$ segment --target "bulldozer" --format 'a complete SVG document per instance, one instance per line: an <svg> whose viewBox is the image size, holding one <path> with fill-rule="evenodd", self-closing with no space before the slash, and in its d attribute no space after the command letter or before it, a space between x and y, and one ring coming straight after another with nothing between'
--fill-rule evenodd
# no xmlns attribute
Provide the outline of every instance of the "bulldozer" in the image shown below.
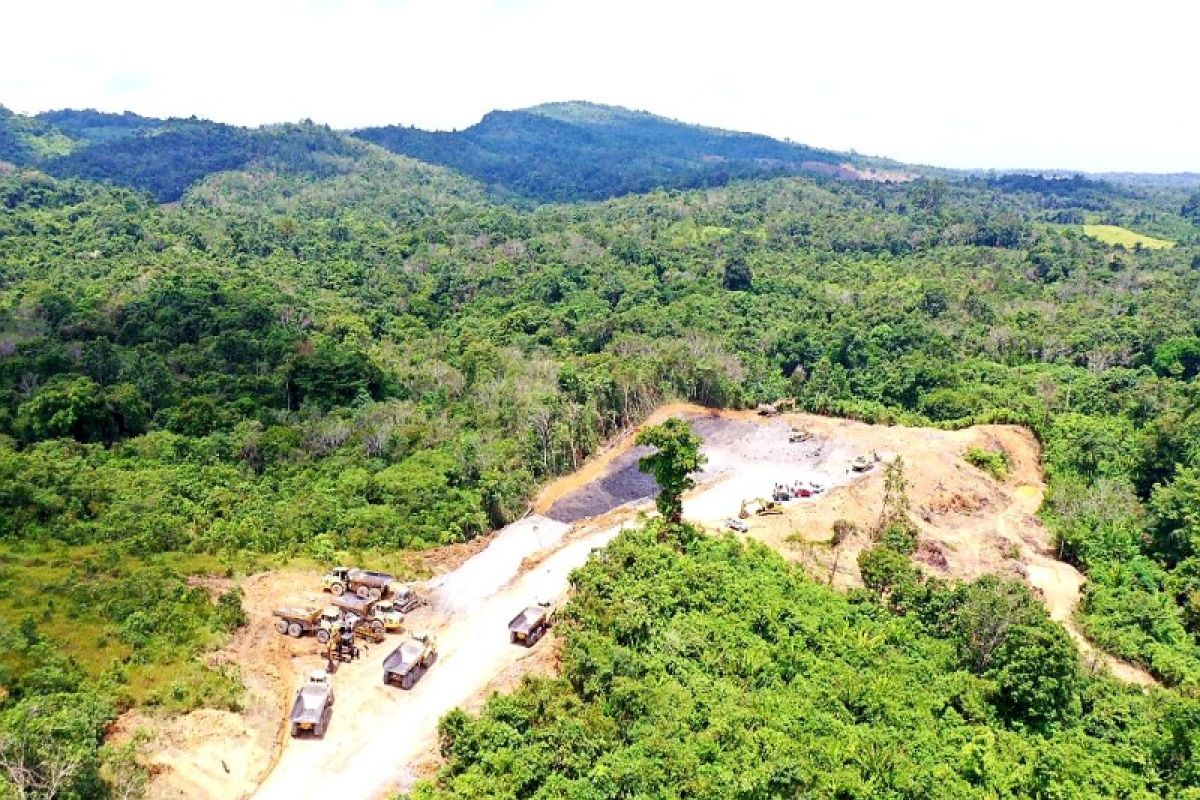
<svg viewBox="0 0 1200 800"><path fill-rule="evenodd" d="M802 428L792 427L789 432L788 443L801 443L809 441L813 439L813 435L811 431Z"/></svg>
<svg viewBox="0 0 1200 800"><path fill-rule="evenodd" d="M877 452L873 452L869 457L861 454L852 461L850 467L852 471L861 473L869 471L874 468L875 464L881 461L881 458Z"/></svg>
<svg viewBox="0 0 1200 800"><path fill-rule="evenodd" d="M782 514L783 510L775 501L762 498L747 499L742 501L738 516L741 519L747 519L753 514L761 516Z"/></svg>

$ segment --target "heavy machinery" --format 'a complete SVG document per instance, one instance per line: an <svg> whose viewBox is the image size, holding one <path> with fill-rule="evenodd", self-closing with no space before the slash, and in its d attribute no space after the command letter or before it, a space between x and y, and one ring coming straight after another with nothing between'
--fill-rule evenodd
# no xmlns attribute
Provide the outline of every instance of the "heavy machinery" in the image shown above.
<svg viewBox="0 0 1200 800"><path fill-rule="evenodd" d="M422 598L410 587L401 585L399 586L393 586L391 600L393 609L402 614L407 613L425 604L426 600Z"/></svg>
<svg viewBox="0 0 1200 800"><path fill-rule="evenodd" d="M528 648L536 644L550 627L553 621L552 609L549 603L540 603L526 608L508 623L508 628L510 635L510 642L523 645Z"/></svg>
<svg viewBox="0 0 1200 800"><path fill-rule="evenodd" d="M395 598L382 600L374 604L370 613L370 619L372 623L378 622L382 624L384 631L397 631L402 628L405 618L404 610ZM415 606L404 606L409 610Z"/></svg>
<svg viewBox="0 0 1200 800"><path fill-rule="evenodd" d="M341 623L340 627L330 634L327 644L327 660L329 673L335 671L340 663L347 663L356 659L360 656L360 651L355 642L355 634L352 627L345 623Z"/></svg>
<svg viewBox="0 0 1200 800"><path fill-rule="evenodd" d="M335 567L322 578L323 588L336 596L340 596L349 591L365 599L379 600L388 593L396 579L390 574L354 568Z"/></svg>
<svg viewBox="0 0 1200 800"><path fill-rule="evenodd" d="M358 638L363 639L376 643L382 642L385 638L386 627L382 620L362 617L352 612L339 612L336 619L318 629L316 635L318 641L324 644L345 633L349 633L351 639Z"/></svg>
<svg viewBox="0 0 1200 800"><path fill-rule="evenodd" d="M757 413L761 416L774 416L787 411L794 410L796 403L795 398L783 398L773 403L762 403L757 406Z"/></svg>
<svg viewBox="0 0 1200 800"><path fill-rule="evenodd" d="M299 638L305 634L320 630L325 610L320 608L308 606L285 606L273 610L272 615L278 618L274 625L275 629L281 634Z"/></svg>
<svg viewBox="0 0 1200 800"><path fill-rule="evenodd" d="M869 457L865 455L859 455L851 462L850 469L856 472L865 472L870 470L881 460L879 454L876 452Z"/></svg>
<svg viewBox="0 0 1200 800"><path fill-rule="evenodd" d="M436 660L438 654L435 640L429 633L419 633L397 647L383 661L383 681L385 685L395 683L405 690L411 689Z"/></svg>
<svg viewBox="0 0 1200 800"><path fill-rule="evenodd" d="M801 443L806 442L812 439L813 435L810 431L792 426L789 433L789 443Z"/></svg>
<svg viewBox="0 0 1200 800"><path fill-rule="evenodd" d="M320 739L324 736L330 720L334 698L333 688L327 672L323 670L316 670L310 674L308 681L297 690L289 718L292 737L300 737L304 735L312 735Z"/></svg>
<svg viewBox="0 0 1200 800"><path fill-rule="evenodd" d="M774 501L761 498L753 498L742 501L738 516L741 519L747 519L753 514L762 516L783 514L783 509Z"/></svg>

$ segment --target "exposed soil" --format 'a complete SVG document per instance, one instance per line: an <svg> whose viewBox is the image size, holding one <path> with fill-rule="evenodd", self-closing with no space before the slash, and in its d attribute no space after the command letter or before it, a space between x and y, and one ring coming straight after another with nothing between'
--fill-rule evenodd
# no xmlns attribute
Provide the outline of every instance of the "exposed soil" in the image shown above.
<svg viewBox="0 0 1200 800"><path fill-rule="evenodd" d="M251 794L264 799L328 796L363 798L381 796L437 769L436 722L454 706L477 707L493 692L513 688L526 673L551 673L557 668L557 642L551 635L530 651L507 642L507 621L529 603L564 600L570 573L650 504L654 486L637 471L632 432L619 439L578 472L552 483L533 503L532 515L477 543L421 553L419 567L434 575L423 586L432 603L409 616L410 629L429 629L439 639L440 659L410 692L382 685L380 663L403 638L395 635L334 675L337 704L324 741L286 739L283 720L292 693L307 671L322 665L315 640L280 637L271 626L270 609L318 586L316 573L281 572L252 576L244 581L251 624L214 658L240 665L248 696L245 714L206 710L164 722L130 714L121 721L123 731L147 723L159 740L147 757L157 771L151 797L240 798ZM842 587L860 585L856 562L881 511L884 465L898 456L905 462L913 517L920 529L920 544L913 560L934 575L967 579L994 572L1026 580L1043 597L1052 616L1065 624L1094 665L1135 683L1152 683L1149 675L1097 652L1076 630L1071 619L1084 577L1054 556L1049 533L1035 516L1044 492L1037 443L1028 431L1012 426L983 426L958 432L882 426L797 414L762 419L751 412L721 412L679 404L661 408L646 424L674 415L688 417L703 440L708 463L684 502L687 519L721 529L747 499L770 498L775 484L821 485L823 492L785 503L782 515L748 517L748 533L808 568L818 578ZM1013 463L1009 477L1000 483L961 458L969 446L1005 449ZM862 474L848 468L855 456L873 454L881 461ZM855 527L836 549L830 542L836 519ZM807 441L788 441L794 428L813 434Z"/></svg>

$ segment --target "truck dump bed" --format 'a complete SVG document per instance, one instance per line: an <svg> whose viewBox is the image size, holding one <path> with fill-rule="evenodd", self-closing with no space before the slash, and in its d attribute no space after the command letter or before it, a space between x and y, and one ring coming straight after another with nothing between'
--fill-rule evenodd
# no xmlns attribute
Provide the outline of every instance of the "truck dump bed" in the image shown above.
<svg viewBox="0 0 1200 800"><path fill-rule="evenodd" d="M306 685L299 690L293 705L290 717L291 723L304 723L315 724L321 721L330 690L328 686L314 685Z"/></svg>
<svg viewBox="0 0 1200 800"><path fill-rule="evenodd" d="M374 601L354 594L347 593L333 599L332 604L339 609L351 612L362 618L366 618L369 614Z"/></svg>
<svg viewBox="0 0 1200 800"><path fill-rule="evenodd" d="M539 606L530 606L525 609L510 621L508 628L511 633L527 634L544 620L549 609Z"/></svg>
<svg viewBox="0 0 1200 800"><path fill-rule="evenodd" d="M347 578L353 583L382 588L396 581L396 577L390 574L361 569L350 569Z"/></svg>
<svg viewBox="0 0 1200 800"><path fill-rule="evenodd" d="M420 661L426 650L425 646L419 642L411 640L399 646L388 655L384 662L383 667L386 672L402 675L409 671L416 663Z"/></svg>
<svg viewBox="0 0 1200 800"><path fill-rule="evenodd" d="M272 611L273 616L288 619L300 619L312 622L316 620L321 614L322 609L304 606L286 606L277 608Z"/></svg>

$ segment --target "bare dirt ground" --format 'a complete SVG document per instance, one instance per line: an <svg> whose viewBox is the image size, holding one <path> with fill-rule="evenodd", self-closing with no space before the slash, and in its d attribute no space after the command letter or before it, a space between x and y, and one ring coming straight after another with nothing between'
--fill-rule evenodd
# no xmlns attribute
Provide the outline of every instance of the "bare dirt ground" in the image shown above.
<svg viewBox="0 0 1200 800"><path fill-rule="evenodd" d="M133 713L122 720L122 731L148 722L158 741L147 757L157 772L150 796L166 798L230 798L377 797L431 773L437 766L436 722L453 707L477 708L491 693L515 687L523 674L553 672L557 665L557 643L552 635L530 650L508 644L506 622L526 605L540 600L561 601L567 592L569 574L649 505L654 490L637 471L632 432L616 440L582 469L549 485L533 503L532 515L479 542L421 555L432 576L423 586L432 603L410 615L409 628L430 630L439 639L440 659L410 692L382 685L381 661L403 638L395 635L334 675L337 702L325 740L292 740L285 736L284 718L291 694L307 672L322 665L315 640L280 637L271 626L270 609L288 599L303 598L318 583L316 573L281 572L252 576L244 582L251 625L214 659L239 664L248 692L245 713L202 711L162 723ZM881 510L884 464L899 455L904 460L913 515L922 536L916 559L929 573L964 579L995 572L1027 581L1043 598L1052 616L1066 626L1094 665L1133 683L1152 683L1149 675L1095 651L1071 624L1084 576L1054 557L1050 534L1035 516L1044 492L1037 443L1028 431L1012 426L984 426L958 431L879 426L799 414L764 419L751 412L720 412L677 403L658 410L646 424L685 415L704 439L708 463L685 502L685 517L712 528L724 527L745 499L768 498L775 483L812 482L825 486L822 494L786 503L783 515L750 517L748 534L804 565L813 575L843 588L860 584L856 561ZM1013 463L1008 478L1000 483L962 460L970 446L1005 449ZM834 520L845 519L860 529L835 549L830 543ZM882 462L864 475L848 470L854 456L878 453ZM812 432L810 441L788 442L792 426Z"/></svg>

